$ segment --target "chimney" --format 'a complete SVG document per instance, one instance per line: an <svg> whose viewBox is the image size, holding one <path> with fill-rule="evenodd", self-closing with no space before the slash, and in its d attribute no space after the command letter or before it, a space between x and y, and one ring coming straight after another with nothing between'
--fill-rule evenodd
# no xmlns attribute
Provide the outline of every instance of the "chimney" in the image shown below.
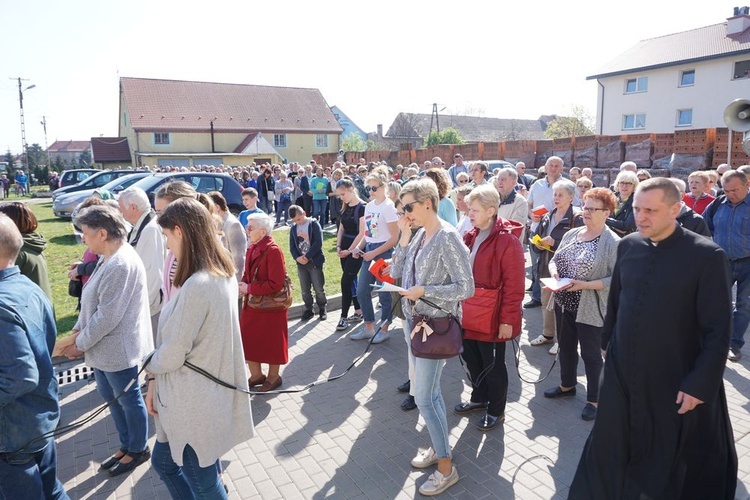
<svg viewBox="0 0 750 500"><path fill-rule="evenodd" d="M750 7L745 6L743 7L734 7L734 16L727 19L727 35L729 36L741 34L750 27Z"/></svg>
<svg viewBox="0 0 750 500"><path fill-rule="evenodd" d="M383 138L383 126L382 124L378 124L377 127L377 134L378 138Z"/></svg>

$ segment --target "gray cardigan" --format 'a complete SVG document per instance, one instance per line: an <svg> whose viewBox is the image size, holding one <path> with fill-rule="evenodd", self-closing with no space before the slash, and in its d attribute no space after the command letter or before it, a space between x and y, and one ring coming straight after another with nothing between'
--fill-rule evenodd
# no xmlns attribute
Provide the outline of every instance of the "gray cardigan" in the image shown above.
<svg viewBox="0 0 750 500"><path fill-rule="evenodd" d="M237 444L255 435L249 395L219 386L215 382L184 365L188 361L224 381L246 390L248 383L239 325L238 300L238 285L234 276L227 278L213 276L203 270L192 275L164 306L161 312L157 335L157 348L147 368L156 377L154 405L158 415L156 421L157 441L170 443L171 455L176 464L181 466L184 448L188 443L195 450L201 467L208 467Z"/></svg>
<svg viewBox="0 0 750 500"><path fill-rule="evenodd" d="M412 238L408 246L404 248L397 244L390 272L393 277L402 279L401 286L408 289L416 284L425 286L424 298L461 319L461 301L474 295L474 281L467 247L454 227L441 219L442 227L415 257L418 248L425 234L424 229L419 229ZM434 317L441 317L447 315L421 301L417 301L413 312L410 300L402 299L402 307L405 315L422 314ZM416 261L415 281L412 276L412 270Z"/></svg>
<svg viewBox="0 0 750 500"><path fill-rule="evenodd" d="M606 315L609 290L617 255L617 248L620 238L606 226L601 234L593 266L591 270L585 278L586 281L601 280L604 284L604 290L583 290L576 317L576 322L597 327L603 327L603 319ZM572 229L565 233L555 253L556 256L560 250L575 243L579 233L586 228L580 227ZM554 256L549 265L556 263Z"/></svg>
<svg viewBox="0 0 750 500"><path fill-rule="evenodd" d="M144 266L136 251L131 245L124 243L115 253L105 260L100 260L89 280L83 288L79 317L73 329L81 331L76 339L76 347L85 352L86 363L93 368L108 372L120 371L137 365L153 348L147 281Z"/></svg>

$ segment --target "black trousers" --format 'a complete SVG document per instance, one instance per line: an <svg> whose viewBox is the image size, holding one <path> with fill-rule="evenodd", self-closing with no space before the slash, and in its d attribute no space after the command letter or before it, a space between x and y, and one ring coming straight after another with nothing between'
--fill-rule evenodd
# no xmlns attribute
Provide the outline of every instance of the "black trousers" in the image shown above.
<svg viewBox="0 0 750 500"><path fill-rule="evenodd" d="M487 342L464 339L463 343L464 351L461 355L467 366L471 377L472 387L471 402L478 403L488 402L487 412L494 417L504 415L507 400L508 384L508 375L505 362L505 356L506 342Z"/></svg>
<svg viewBox="0 0 750 500"><path fill-rule="evenodd" d="M555 304L555 314L559 347L559 360L561 376L561 386L566 387L575 387L577 383L578 349L579 342L581 349L581 356L584 362L587 384L587 402L598 403L599 381L603 363L601 352L601 338L602 328L576 322L577 311L563 310L559 305Z"/></svg>
<svg viewBox="0 0 750 500"><path fill-rule="evenodd" d="M361 268L361 259L355 259L350 255L340 260L342 269L341 284L342 301L341 308L341 318L348 317L350 307L353 302L355 311L361 309L356 294L356 283L359 272ZM348 248L348 246L342 246L342 248Z"/></svg>

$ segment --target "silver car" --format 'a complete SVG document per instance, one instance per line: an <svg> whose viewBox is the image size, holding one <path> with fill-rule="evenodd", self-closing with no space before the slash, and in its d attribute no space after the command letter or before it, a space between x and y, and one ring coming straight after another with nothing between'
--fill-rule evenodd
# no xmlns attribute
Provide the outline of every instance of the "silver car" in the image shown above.
<svg viewBox="0 0 750 500"><path fill-rule="evenodd" d="M82 202L94 193L95 189L88 189L58 196L53 203L53 212L55 216L66 219L70 219L76 207ZM121 191L134 184L139 180L149 175L149 172L140 172L123 176L113 180L97 189L109 190L116 197Z"/></svg>

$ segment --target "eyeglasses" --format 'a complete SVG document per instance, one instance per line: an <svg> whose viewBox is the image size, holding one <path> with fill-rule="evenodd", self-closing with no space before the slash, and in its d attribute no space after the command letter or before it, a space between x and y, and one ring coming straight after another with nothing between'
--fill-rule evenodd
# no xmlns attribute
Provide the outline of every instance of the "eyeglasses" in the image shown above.
<svg viewBox="0 0 750 500"><path fill-rule="evenodd" d="M406 213L412 213L413 209L413 205L416 203L420 203L417 201L413 201L413 202L406 204L403 205L403 208Z"/></svg>
<svg viewBox="0 0 750 500"><path fill-rule="evenodd" d="M459 180L458 182L459 184L463 184L468 183L468 180Z"/></svg>
<svg viewBox="0 0 750 500"><path fill-rule="evenodd" d="M583 207L582 210L587 213L593 213L597 211L609 211L609 209L605 208L585 207Z"/></svg>
<svg viewBox="0 0 750 500"><path fill-rule="evenodd" d="M618 185L632 185L635 183L625 181L622 181L618 182Z"/></svg>
<svg viewBox="0 0 750 500"><path fill-rule="evenodd" d="M398 213L397 211L397 216L400 217L404 216L404 212L400 211Z"/></svg>
<svg viewBox="0 0 750 500"><path fill-rule="evenodd" d="M368 186L366 187L366 191L375 193L382 185L379 186Z"/></svg>

